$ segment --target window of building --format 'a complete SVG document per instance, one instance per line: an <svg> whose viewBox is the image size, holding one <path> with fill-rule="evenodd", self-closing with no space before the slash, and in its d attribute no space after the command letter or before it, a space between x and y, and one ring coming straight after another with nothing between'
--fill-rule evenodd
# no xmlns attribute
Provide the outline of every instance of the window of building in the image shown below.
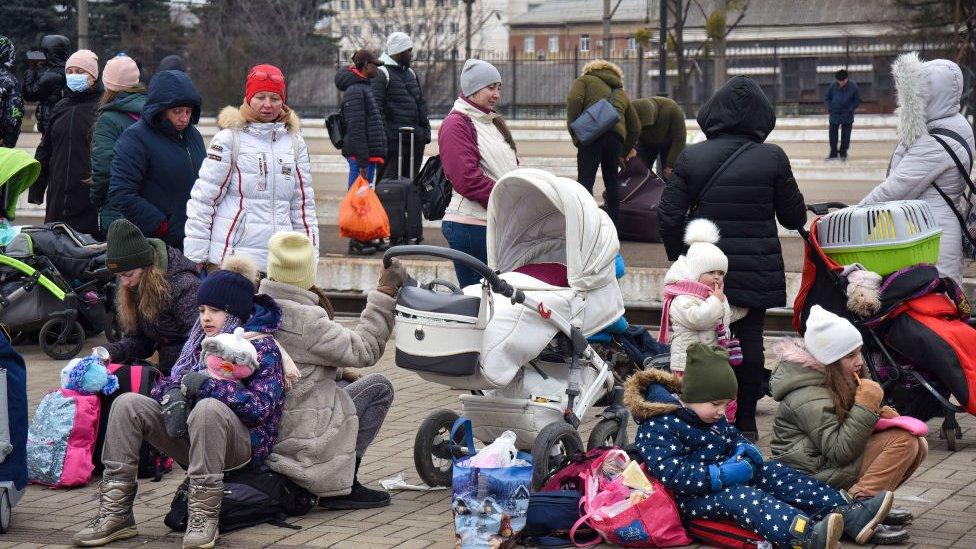
<svg viewBox="0 0 976 549"><path fill-rule="evenodd" d="M435 27L435 32L438 34L443 34L444 32L444 27L443 23L437 23Z"/></svg>
<svg viewBox="0 0 976 549"><path fill-rule="evenodd" d="M456 6L455 7L459 5L459 0L452 0L452 6Z"/></svg>
<svg viewBox="0 0 976 549"><path fill-rule="evenodd" d="M441 7L445 6L445 0L436 0L435 6L437 7Z"/></svg>
<svg viewBox="0 0 976 549"><path fill-rule="evenodd" d="M417 25L417 33L420 35L427 35L427 31L428 27L426 22L422 22Z"/></svg>
<svg viewBox="0 0 976 549"><path fill-rule="evenodd" d="M340 0L339 5L340 9L348 10L350 7L350 1L348 0Z"/></svg>
<svg viewBox="0 0 976 549"><path fill-rule="evenodd" d="M371 7L375 9L378 9L382 7L382 0L371 0Z"/></svg>
<svg viewBox="0 0 976 549"><path fill-rule="evenodd" d="M364 9L365 7L365 0L355 0L354 4L356 9Z"/></svg>
<svg viewBox="0 0 976 549"><path fill-rule="evenodd" d="M555 53L559 51L559 36L555 35L551 35L548 39L548 46L549 52Z"/></svg>
<svg viewBox="0 0 976 549"><path fill-rule="evenodd" d="M450 24L450 31L452 34L456 34L460 31L458 22L453 22L451 23Z"/></svg>
<svg viewBox="0 0 976 549"><path fill-rule="evenodd" d="M427 7L426 6L426 0L418 0L418 7L423 8Z"/></svg>
<svg viewBox="0 0 976 549"><path fill-rule="evenodd" d="M393 8L394 6L395 8L395 0L387 0L387 7Z"/></svg>
<svg viewBox="0 0 976 549"><path fill-rule="evenodd" d="M412 33L412 25L409 23L408 23L404 25L404 30L402 31L409 35L410 34Z"/></svg>
<svg viewBox="0 0 976 549"><path fill-rule="evenodd" d="M391 24L386 24L385 27L385 33L387 36L391 34L393 31L393 25Z"/></svg>
<svg viewBox="0 0 976 549"><path fill-rule="evenodd" d="M413 0L403 0L403 7L407 7L408 8L413 6Z"/></svg>
<svg viewBox="0 0 976 549"><path fill-rule="evenodd" d="M587 34L580 35L579 46L580 51L584 52L588 52L590 49L590 36L591 35Z"/></svg>
<svg viewBox="0 0 976 549"><path fill-rule="evenodd" d="M524 52L529 53L535 53L535 36L528 36L524 38Z"/></svg>
<svg viewBox="0 0 976 549"><path fill-rule="evenodd" d="M340 35L344 37L349 35L349 26L347 25L342 25L340 28Z"/></svg>
<svg viewBox="0 0 976 549"><path fill-rule="evenodd" d="M634 37L629 37L627 43L627 49L630 51L636 51L637 49L637 45L636 38Z"/></svg>
<svg viewBox="0 0 976 549"><path fill-rule="evenodd" d="M378 23L374 22L370 24L372 35L377 36L381 36L381 29Z"/></svg>
<svg viewBox="0 0 976 549"><path fill-rule="evenodd" d="M353 36L357 37L361 36L362 32L361 33L362 30L360 25L354 25L352 28Z"/></svg>

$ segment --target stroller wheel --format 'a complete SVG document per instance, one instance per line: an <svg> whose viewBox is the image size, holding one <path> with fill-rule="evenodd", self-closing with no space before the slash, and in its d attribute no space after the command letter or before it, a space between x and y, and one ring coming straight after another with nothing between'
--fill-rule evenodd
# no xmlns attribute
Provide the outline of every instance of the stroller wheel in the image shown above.
<svg viewBox="0 0 976 549"><path fill-rule="evenodd" d="M953 452L957 450L957 443L958 433L956 428L943 424L940 429L940 438L946 441L947 450Z"/></svg>
<svg viewBox="0 0 976 549"><path fill-rule="evenodd" d="M115 342L121 339L122 334L117 313L107 313L106 316L104 333L108 342Z"/></svg>
<svg viewBox="0 0 976 549"><path fill-rule="evenodd" d="M593 428L587 442L587 450L591 450L595 448L614 446L620 425L619 420L608 418L600 420ZM624 440L620 446L623 447L627 445L628 441Z"/></svg>
<svg viewBox="0 0 976 549"><path fill-rule="evenodd" d="M7 488L2 488L0 491L0 534L5 534L9 528L11 516L11 504Z"/></svg>
<svg viewBox="0 0 976 549"><path fill-rule="evenodd" d="M573 456L576 452L581 452L583 448L582 440L578 432L566 422L558 421L547 425L540 431L532 447L533 469L533 478L532 482L533 490L540 489L544 479L557 467L563 457Z"/></svg>
<svg viewBox="0 0 976 549"><path fill-rule="evenodd" d="M436 411L425 419L418 429L414 444L414 460L416 469L421 479L430 486L451 486L454 453L452 446L463 444L463 433L458 433L455 441L450 441L450 434L452 426L459 416L454 411L441 409Z"/></svg>
<svg viewBox="0 0 976 549"><path fill-rule="evenodd" d="M52 318L43 325L38 335L40 348L51 358L57 360L65 360L75 357L82 349L86 338L84 329L80 323L75 321L71 325L63 318Z"/></svg>

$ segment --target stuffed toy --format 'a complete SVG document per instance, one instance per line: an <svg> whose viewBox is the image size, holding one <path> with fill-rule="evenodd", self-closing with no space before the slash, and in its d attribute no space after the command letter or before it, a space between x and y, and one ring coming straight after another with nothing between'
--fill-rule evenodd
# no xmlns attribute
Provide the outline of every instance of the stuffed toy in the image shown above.
<svg viewBox="0 0 976 549"><path fill-rule="evenodd" d="M244 338L244 328L238 327L231 333L223 333L204 339L201 344L201 358L206 365L207 371L211 378L239 382L253 374L258 365L257 358L257 351L251 342Z"/></svg>
<svg viewBox="0 0 976 549"><path fill-rule="evenodd" d="M120 387L117 376L109 374L106 363L99 352L100 348L95 350L91 356L80 359L72 359L61 372L61 383L63 388L76 391L82 394L92 395L100 392L105 395L113 394Z"/></svg>

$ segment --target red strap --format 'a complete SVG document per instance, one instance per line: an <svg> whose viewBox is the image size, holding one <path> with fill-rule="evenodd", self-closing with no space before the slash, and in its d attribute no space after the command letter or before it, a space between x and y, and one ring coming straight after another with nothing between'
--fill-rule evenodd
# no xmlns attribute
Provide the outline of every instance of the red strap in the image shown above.
<svg viewBox="0 0 976 549"><path fill-rule="evenodd" d="M130 368L130 381L131 391L138 394L140 391L142 380L142 373L143 367L139 365L131 365Z"/></svg>

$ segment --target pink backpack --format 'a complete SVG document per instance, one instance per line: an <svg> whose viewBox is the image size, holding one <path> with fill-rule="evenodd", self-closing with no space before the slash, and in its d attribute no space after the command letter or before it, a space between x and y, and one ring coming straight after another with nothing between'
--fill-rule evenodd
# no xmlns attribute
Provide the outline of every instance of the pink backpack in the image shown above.
<svg viewBox="0 0 976 549"><path fill-rule="evenodd" d="M84 486L91 479L93 467L93 453L98 433L100 410L99 396L92 394L83 394L74 390L62 388L47 394L41 401L29 428L27 446L28 475L31 482L56 487Z"/></svg>
<svg viewBox="0 0 976 549"><path fill-rule="evenodd" d="M608 479L601 474L602 462L608 459L629 459L622 450L614 450L604 454L599 460L595 460L589 472L581 474L584 491L580 503L584 513L570 531L570 538L577 547L591 547L601 542L600 537L589 543L580 543L575 540L576 530L585 524L601 535L608 543L625 547L649 548L654 547L670 547L688 545L692 542L683 526L673 497L661 483L648 475L652 488L644 498L634 503L630 499L632 490L623 484L621 477ZM641 470L647 475L646 467L642 465Z"/></svg>

